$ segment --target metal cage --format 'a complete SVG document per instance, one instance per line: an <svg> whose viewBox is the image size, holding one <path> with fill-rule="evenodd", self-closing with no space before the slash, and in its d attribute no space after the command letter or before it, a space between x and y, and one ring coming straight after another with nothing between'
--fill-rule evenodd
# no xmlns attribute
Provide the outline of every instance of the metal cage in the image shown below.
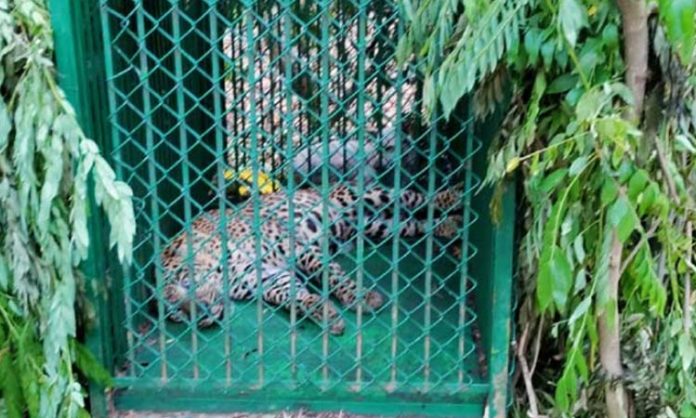
<svg viewBox="0 0 696 418"><path fill-rule="evenodd" d="M285 408L338 409L364 413L475 416L505 415L511 314L513 194L504 194L502 219L496 225L489 216L490 190L479 190L487 143L499 120L475 127L465 99L448 122L436 112L426 124L419 115L425 85L415 64L396 65L397 42L404 32L403 11L398 0L289 1L51 0L60 82L77 110L86 131L99 142L121 178L133 188L137 222L134 265L123 270L107 250L98 213L91 220L92 249L85 270L88 292L95 314L87 333L88 342L116 377L116 389L110 394L117 409L228 411L271 411ZM356 283L358 296L377 289L385 299L380 309L352 311L335 304L346 325L343 335L331 335L328 321L310 321L289 301L289 309L264 302L259 291L248 301L225 299L224 313L212 327L203 328L193 319L178 324L169 320L161 254L174 237L195 227L195 221L213 209L230 215L217 220L221 232L245 204L257 209L264 193L286 193L289 198L307 188L321 195L324 209L334 186L349 185L357 197L378 186L397 195L410 189L427 198L421 208L400 207L398 198L381 210L402 223L418 218L424 229L417 237L400 238L398 221L386 239L376 241L365 233L377 210L358 197L354 237L336 251L325 238L320 245L323 268L312 289L324 301L331 299L325 264L335 260ZM454 212L461 225L454 239L435 236L440 218L432 202L435 195L456 185L464 191ZM260 232L267 219L256 215L249 222L252 242L275 244ZM92 411L104 416L107 400L102 389L92 385ZM259 179L272 178L280 192L268 191ZM330 235L330 221L324 217L319 226L323 237ZM185 257L190 262L202 248L188 245ZM225 290L236 279L224 276ZM256 256L266 256L257 244Z"/></svg>

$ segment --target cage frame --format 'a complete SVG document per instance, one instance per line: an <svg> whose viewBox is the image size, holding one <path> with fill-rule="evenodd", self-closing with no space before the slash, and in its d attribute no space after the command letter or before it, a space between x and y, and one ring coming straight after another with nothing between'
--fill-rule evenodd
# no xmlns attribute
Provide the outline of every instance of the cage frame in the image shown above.
<svg viewBox="0 0 696 418"><path fill-rule="evenodd" d="M267 412L301 408L320 411L343 411L385 415L403 414L472 416L504 417L507 409L511 363L510 345L512 324L512 284L514 251L515 189L509 184L501 199L503 216L497 224L488 216L481 216L474 228L474 233L482 235L481 253L490 255L478 265L481 277L487 277L493 313L485 325L488 342L488 370L486 383L472 385L466 403L432 403L416 399L406 399L400 404L391 400L366 402L354 399L318 399L312 394L299 395L283 393L270 397L265 393L261 396L250 395L231 398L226 390L201 394L184 388L162 389L156 383L127 387L118 382L111 392L93 382L89 383L90 409L95 417L107 417L110 408L158 411L191 410L203 412L243 411L248 412ZM97 0L48 0L54 30L55 58L60 85L73 107L86 134L97 142L102 149L109 149L109 128L105 69L100 19L94 17L99 8ZM89 222L91 244L87 260L82 267L85 278L85 291L92 315L85 328L86 344L107 368L112 369L114 343L111 331L115 325L113 303L109 293L109 279L103 276L109 262L108 241L102 214L93 209ZM492 136L500 121L501 111L497 116L477 127L481 138ZM481 214L488 210L488 203L494 191L483 188L473 203ZM93 191L90 191L89 207L96 208ZM481 170L485 163L480 157L474 164ZM484 146L479 155L486 153Z"/></svg>

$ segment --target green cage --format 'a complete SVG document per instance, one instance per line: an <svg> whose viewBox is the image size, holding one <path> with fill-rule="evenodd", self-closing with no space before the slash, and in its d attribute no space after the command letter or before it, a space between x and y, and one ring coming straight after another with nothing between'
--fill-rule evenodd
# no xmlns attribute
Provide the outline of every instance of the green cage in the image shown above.
<svg viewBox="0 0 696 418"><path fill-rule="evenodd" d="M505 416L509 370L514 192L504 194L501 219L495 224L489 214L490 190L479 188L485 169L486 147L500 121L498 115L475 127L468 102L464 99L449 121L436 112L426 124L420 116L422 98L428 89L415 64L396 65L397 44L404 31L404 11L398 0L365 1L271 0L267 1L51 0L60 82L76 108L87 133L99 142L120 178L133 187L137 224L133 265L124 270L107 250L104 227L95 213L91 222L92 250L84 270L94 315L87 329L86 340L115 376L116 387L108 393L95 385L90 386L92 412L104 417L109 401L118 410L183 411L274 411L300 408L386 415ZM200 230L196 221L218 210L199 246L190 237L179 254L186 281L186 297L198 300L198 290L215 276L222 279L216 291L226 296L241 283L229 267L238 251L254 252L248 266L260 284L239 299L221 298L222 314L206 327L197 319L211 313L211 305L189 304L182 323L168 317L178 306L164 295L172 273L161 256L179 234ZM276 275L266 281L265 262L283 239L296 244L315 208L319 240L286 254L278 273L292 277L288 299L281 305L265 302L264 286L274 286ZM376 310L358 302L351 310L334 299L329 263L335 262L353 283L356 302L375 290L384 301ZM347 186L355 200L353 218L340 211L331 217L333 190ZM212 235L219 239L221 251L204 255L217 261L219 275L198 273L198 261ZM311 278L295 267L309 247L321 265ZM322 315L311 321L301 304L304 286L319 299L314 306ZM244 212L249 236L227 237L228 226L242 218ZM305 212L297 197L309 190L320 200L318 206ZM343 335L332 334L329 299L343 322ZM380 207L364 196L379 188L393 198ZM343 222L354 232L336 245L334 225ZM452 207L438 207L437 195L457 189ZM411 207L398 197L412 192L423 200ZM440 234L441 226L453 220L456 233ZM410 223L417 226L415 236L399 237ZM274 221L283 228L277 237L266 233ZM264 175L273 180L278 191L268 191ZM270 208L271 195L285 197Z"/></svg>

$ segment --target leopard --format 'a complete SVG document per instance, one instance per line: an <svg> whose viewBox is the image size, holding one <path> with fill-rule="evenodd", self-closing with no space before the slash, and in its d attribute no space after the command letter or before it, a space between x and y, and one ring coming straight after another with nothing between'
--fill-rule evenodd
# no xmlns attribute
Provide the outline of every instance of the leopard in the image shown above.
<svg viewBox="0 0 696 418"><path fill-rule="evenodd" d="M377 311L384 303L384 297L376 290L362 290L333 257L326 261L324 244L333 255L341 243L353 239L359 230L368 239L377 243L394 236L404 238L422 236L430 231L435 237L452 238L457 236L462 219L452 211L462 205L462 184L451 186L432 195L433 209L429 218L426 213L429 200L425 194L413 189L396 190L374 185L360 194L349 184L340 184L323 193L314 189L300 189L290 193L284 190L258 196L235 208L208 210L194 219L190 226L176 235L160 254L164 286L163 293L167 308L167 316L174 322L195 321L202 329L222 322L227 299L234 301L250 300L260 296L265 303L289 309L294 304L302 315L319 324L327 324L331 334L342 335L346 323L333 303L310 289L309 282L327 273L330 294L349 310L356 311L359 305L367 311ZM397 199L404 213L403 218L394 216L393 206ZM359 229L357 223L360 214L364 221Z"/></svg>

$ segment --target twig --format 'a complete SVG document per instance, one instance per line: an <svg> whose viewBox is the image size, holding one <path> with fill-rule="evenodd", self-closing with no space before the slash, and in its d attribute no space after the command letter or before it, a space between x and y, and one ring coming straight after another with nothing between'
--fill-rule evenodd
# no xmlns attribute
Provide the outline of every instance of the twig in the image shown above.
<svg viewBox="0 0 696 418"><path fill-rule="evenodd" d="M654 222L651 227L641 239L639 243L635 246L631 252L625 259L621 267L619 275L622 276L639 251L642 246L647 242L647 240L653 237L659 223Z"/></svg>
<svg viewBox="0 0 696 418"><path fill-rule="evenodd" d="M534 354L530 370L530 375L534 375L536 368L539 356L541 345L541 338L542 332L544 325L544 316L542 315L540 319L539 324L537 330L537 334L535 338L534 345Z"/></svg>
<svg viewBox="0 0 696 418"><path fill-rule="evenodd" d="M526 324L516 351L516 355L520 364L526 391L529 402L529 407L528 416L531 418L539 418L537 401L533 386L531 379L531 375L524 352L526 351L526 347L529 328L529 324Z"/></svg>
<svg viewBox="0 0 696 418"><path fill-rule="evenodd" d="M667 159L659 143L661 141L657 140L655 143L655 147L657 152L658 160L661 170L664 173L665 177L671 197L675 202L679 202L679 198L674 180L670 172L669 172Z"/></svg>
<svg viewBox="0 0 696 418"><path fill-rule="evenodd" d="M691 274L687 272L685 275L684 292L684 305L683 309L684 321L684 331L687 336L690 336L691 320L691 283L690 285L691 278ZM692 255L692 242L693 226L690 220L686 225L686 232L689 244L687 251L687 259L691 263Z"/></svg>

